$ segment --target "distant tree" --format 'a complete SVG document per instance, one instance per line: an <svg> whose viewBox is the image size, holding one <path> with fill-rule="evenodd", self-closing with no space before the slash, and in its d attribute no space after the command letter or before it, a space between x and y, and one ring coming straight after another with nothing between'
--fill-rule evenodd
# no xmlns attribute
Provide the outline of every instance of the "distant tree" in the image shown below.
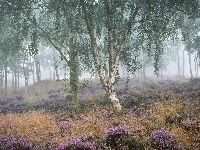
<svg viewBox="0 0 200 150"><path fill-rule="evenodd" d="M182 25L181 26L182 33L185 46L186 52L187 50L189 58L190 74L192 79L193 77L192 67L191 60L192 62L191 58L191 54L194 54L196 50L197 51L198 51L198 47L195 41L195 37L199 36L198 35L199 30L200 22L198 19L190 18L187 16L185 16L185 19Z"/></svg>

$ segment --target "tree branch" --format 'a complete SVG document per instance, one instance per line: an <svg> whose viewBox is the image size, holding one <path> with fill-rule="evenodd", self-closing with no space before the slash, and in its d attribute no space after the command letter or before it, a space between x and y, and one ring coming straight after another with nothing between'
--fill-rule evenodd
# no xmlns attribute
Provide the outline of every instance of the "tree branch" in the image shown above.
<svg viewBox="0 0 200 150"><path fill-rule="evenodd" d="M108 37L108 44L109 60L109 75L110 79L112 75L111 74L111 73L113 69L114 59L113 48L114 44L113 35L113 26L112 21L113 23L112 17L113 13L107 1L105 0L104 0L104 4L106 9L107 21Z"/></svg>
<svg viewBox="0 0 200 150"><path fill-rule="evenodd" d="M129 21L126 23L124 33L121 41L117 52L115 58L114 63L115 67L115 71L119 60L119 56L120 57L125 41L127 36L130 31L132 26L134 22L134 20L143 2L143 0L140 0L136 8L134 9L132 8L131 12L131 16L129 17Z"/></svg>
<svg viewBox="0 0 200 150"><path fill-rule="evenodd" d="M103 86L106 91L108 90L107 88L107 84L105 79L105 75L104 77L103 72L100 61L98 56L97 47L96 39L94 33L94 28L90 17L89 16L88 12L86 8L84 0L80 0L81 6L82 6L82 10L84 15L87 27L87 29L89 33L91 41L91 46L94 59L95 63L95 65L97 69L100 79L101 82Z"/></svg>
<svg viewBox="0 0 200 150"><path fill-rule="evenodd" d="M42 31L42 32L53 47L57 50L58 50L58 51L63 59L64 59L67 64L69 64L69 62L66 57L62 51L62 49L55 44L52 39L51 35L48 33L41 27L35 23L33 23L35 22L31 19L28 20L31 21L32 24L40 30ZM59 44L56 40L56 42L62 47L69 53L69 51L65 48L67 47L64 47L60 42Z"/></svg>

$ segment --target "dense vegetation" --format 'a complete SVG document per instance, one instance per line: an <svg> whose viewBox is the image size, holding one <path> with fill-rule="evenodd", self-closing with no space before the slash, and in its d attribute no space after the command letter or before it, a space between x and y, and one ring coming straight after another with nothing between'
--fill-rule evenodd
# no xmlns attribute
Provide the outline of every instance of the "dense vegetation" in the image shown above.
<svg viewBox="0 0 200 150"><path fill-rule="evenodd" d="M6 144L0 145L2 147L9 145L15 147L25 147L29 149L57 149L61 150L74 148L79 149L86 149L90 150L97 149L150 149L193 149L197 150L199 146L200 105L199 100L200 88L200 80L197 78L190 80L184 78L168 79L163 80L154 78L141 82L136 78L130 80L128 86L125 81L120 80L116 91L120 97L120 101L124 107L121 113L115 113L111 104L107 100L106 94L98 82L90 82L79 89L78 100L82 108L79 113L74 114L71 103L72 101L70 94L63 93L63 89L62 81L57 82L56 85L50 81L43 81L32 86L26 95L22 89L21 93L10 95L10 98L0 98L1 107L0 126L1 141ZM11 144L13 139L17 139L15 144ZM51 87L50 89L45 89L46 86ZM23 140L27 141L25 145Z"/></svg>

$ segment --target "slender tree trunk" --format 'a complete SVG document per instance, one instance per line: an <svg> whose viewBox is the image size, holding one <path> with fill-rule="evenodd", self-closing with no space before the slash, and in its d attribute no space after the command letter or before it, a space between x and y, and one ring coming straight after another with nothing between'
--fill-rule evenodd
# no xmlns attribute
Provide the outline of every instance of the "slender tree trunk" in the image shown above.
<svg viewBox="0 0 200 150"><path fill-rule="evenodd" d="M198 76L199 68L199 62L198 57L198 53L196 51L196 59L197 67L196 74L196 78ZM196 50L199 51L199 49Z"/></svg>
<svg viewBox="0 0 200 150"><path fill-rule="evenodd" d="M14 72L14 90L16 93L17 87L17 81L18 83L17 78L17 71L15 67Z"/></svg>
<svg viewBox="0 0 200 150"><path fill-rule="evenodd" d="M180 76L180 62L179 49L179 43L177 43L177 53L178 59L177 57L178 61L178 65L177 63L178 67L178 76Z"/></svg>
<svg viewBox="0 0 200 150"><path fill-rule="evenodd" d="M17 84L18 84L17 87L19 91L19 79L20 77L19 72L18 70L18 74L17 77L18 75Z"/></svg>
<svg viewBox="0 0 200 150"><path fill-rule="evenodd" d="M59 75L58 66L57 59L55 62L56 66L55 70L56 74L56 80L59 80Z"/></svg>
<svg viewBox="0 0 200 150"><path fill-rule="evenodd" d="M27 94L28 86L29 72L28 67L27 67L24 72L25 72L25 94Z"/></svg>
<svg viewBox="0 0 200 150"><path fill-rule="evenodd" d="M64 73L64 79L68 78L67 77L67 67L65 63L64 66L64 71L63 69Z"/></svg>
<svg viewBox="0 0 200 150"><path fill-rule="evenodd" d="M163 68L161 66L160 71L160 76L162 79L163 75Z"/></svg>
<svg viewBox="0 0 200 150"><path fill-rule="evenodd" d="M69 72L71 93L72 95L72 102L75 112L78 112L79 110L80 104L79 106L77 95L78 97L78 74L77 69L78 65L77 67L76 56L76 52L74 48L73 34L72 27L72 15L69 7L66 11L67 11L67 20L69 31L68 29L69 33L69 56L70 60L69 65L70 72Z"/></svg>
<svg viewBox="0 0 200 150"><path fill-rule="evenodd" d="M50 77L50 81L52 78L51 67L49 66Z"/></svg>
<svg viewBox="0 0 200 150"><path fill-rule="evenodd" d="M32 64L32 68L33 80L33 85L35 82L35 60L33 60Z"/></svg>
<svg viewBox="0 0 200 150"><path fill-rule="evenodd" d="M12 89L14 89L14 71L12 71Z"/></svg>
<svg viewBox="0 0 200 150"><path fill-rule="evenodd" d="M142 76L144 81L146 78L145 66L145 62L144 53L142 49Z"/></svg>
<svg viewBox="0 0 200 150"><path fill-rule="evenodd" d="M185 58L184 49L183 51L183 69L182 76L184 76L184 72L185 64Z"/></svg>
<svg viewBox="0 0 200 150"><path fill-rule="evenodd" d="M197 66L196 77L198 76L199 67L199 63L197 63Z"/></svg>
<svg viewBox="0 0 200 150"><path fill-rule="evenodd" d="M197 60L198 62L197 57L197 53L195 51L195 60L194 58L195 63L195 67L196 75L195 74L196 78L198 74L198 64Z"/></svg>
<svg viewBox="0 0 200 150"><path fill-rule="evenodd" d="M189 61L190 73L192 79L193 77L192 69L191 60L191 52L190 48L188 52L189 57Z"/></svg>
<svg viewBox="0 0 200 150"><path fill-rule="evenodd" d="M54 67L53 74L53 79L55 82L56 78L56 63L55 52L55 48L54 50L53 63Z"/></svg>
<svg viewBox="0 0 200 150"><path fill-rule="evenodd" d="M36 56L35 61L36 72L37 82L40 82L41 80L41 76L40 65L37 54Z"/></svg>
<svg viewBox="0 0 200 150"><path fill-rule="evenodd" d="M5 84L4 91L4 95L7 96L7 73L8 75L7 68L8 70L7 65L5 62L5 82L4 80Z"/></svg>
<svg viewBox="0 0 200 150"><path fill-rule="evenodd" d="M4 71L0 70L0 92L3 96L3 72Z"/></svg>

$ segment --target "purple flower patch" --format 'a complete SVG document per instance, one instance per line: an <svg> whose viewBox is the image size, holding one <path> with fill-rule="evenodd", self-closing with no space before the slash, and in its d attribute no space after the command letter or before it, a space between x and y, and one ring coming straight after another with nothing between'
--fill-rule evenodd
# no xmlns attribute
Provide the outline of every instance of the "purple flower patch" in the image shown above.
<svg viewBox="0 0 200 150"><path fill-rule="evenodd" d="M111 147L113 149L117 149L115 148L120 149L122 147L128 146L127 145L126 140L129 136L129 129L127 127L121 126L123 127L115 127L109 128L106 132L104 136L104 140L105 140L107 146Z"/></svg>
<svg viewBox="0 0 200 150"><path fill-rule="evenodd" d="M58 127L60 130L64 130L69 126L69 122L67 121L61 121L60 123L59 121Z"/></svg>
<svg viewBox="0 0 200 150"><path fill-rule="evenodd" d="M73 137L73 138L66 142L61 144L60 145L57 150L95 150L97 149L95 145L94 144L94 143L87 141L85 141L78 137Z"/></svg>
<svg viewBox="0 0 200 150"><path fill-rule="evenodd" d="M42 149L32 144L28 139L22 138L22 139L14 137L15 136L11 137L5 136L4 135L0 135L0 149L5 150L42 150Z"/></svg>
<svg viewBox="0 0 200 150"><path fill-rule="evenodd" d="M155 148L162 150L177 150L178 148L178 144L176 138L166 130L164 129L159 129L161 130L156 130L152 132L151 137L151 139L153 143L152 143Z"/></svg>

